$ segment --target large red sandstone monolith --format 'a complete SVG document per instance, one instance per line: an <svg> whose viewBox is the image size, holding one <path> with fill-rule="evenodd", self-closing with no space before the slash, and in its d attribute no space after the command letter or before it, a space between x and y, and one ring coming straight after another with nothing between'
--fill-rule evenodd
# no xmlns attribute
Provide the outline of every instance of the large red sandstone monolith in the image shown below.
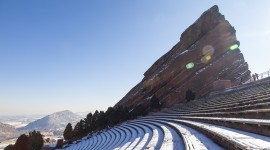
<svg viewBox="0 0 270 150"><path fill-rule="evenodd" d="M219 11L218 6L214 6L201 15L198 20L185 30L182 34L179 42L168 52L160 58L144 73L144 77L140 83L139 83L126 94L116 105L117 106L121 105L129 107L133 107L141 103L147 102L148 98L154 95L163 103L165 107L169 107L177 103L186 103L185 96L187 89L190 89L196 93L196 98L202 97L210 93L213 88L213 82L217 80L231 80L232 86L239 84L240 80L244 81L248 80L250 73L247 62L246 63L242 54L238 48L239 44L235 36L236 31Z"/></svg>

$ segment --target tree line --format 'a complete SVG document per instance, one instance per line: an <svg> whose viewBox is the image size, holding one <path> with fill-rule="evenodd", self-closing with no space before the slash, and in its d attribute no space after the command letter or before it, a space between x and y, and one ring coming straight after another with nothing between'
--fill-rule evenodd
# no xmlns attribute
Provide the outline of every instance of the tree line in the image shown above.
<svg viewBox="0 0 270 150"><path fill-rule="evenodd" d="M29 135L23 134L19 136L15 144L13 145L9 145L3 150L39 150L43 147L44 143L43 138L40 132L35 130L31 132L29 132Z"/></svg>
<svg viewBox="0 0 270 150"><path fill-rule="evenodd" d="M63 136L65 140L71 142L74 140L79 139L89 134L108 128L125 121L134 119L139 116L144 116L150 111L154 109L158 109L161 108L161 104L156 96L152 96L149 103L147 104L140 104L133 108L129 108L121 106L115 107L109 107L105 112L96 110L93 114L89 113L86 117L86 118L82 119L76 124L74 128L72 128L72 124L68 123L63 133Z"/></svg>

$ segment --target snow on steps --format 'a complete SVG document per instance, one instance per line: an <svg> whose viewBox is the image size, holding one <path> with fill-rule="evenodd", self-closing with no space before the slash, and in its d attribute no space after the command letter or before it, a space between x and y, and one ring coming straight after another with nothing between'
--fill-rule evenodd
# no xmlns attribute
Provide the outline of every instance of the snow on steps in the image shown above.
<svg viewBox="0 0 270 150"><path fill-rule="evenodd" d="M70 145L67 149L72 150L83 149L81 150L96 149L167 149L186 149L191 150L202 149L223 149L214 142L216 142L228 149L265 149L270 148L270 137L260 135L246 132L234 129L201 122L179 119L179 116L158 116L149 116L126 122L122 124L104 132L85 139L78 143ZM227 118L227 120L241 121L241 118ZM254 119L248 120L244 120L245 121L254 121L267 123L270 121L252 120Z"/></svg>
<svg viewBox="0 0 270 150"><path fill-rule="evenodd" d="M149 149L153 150L160 149L175 149L200 150L211 149L216 150L223 149L259 149L270 150L270 137L267 130L270 129L269 115L270 105L270 81L263 85L253 86L244 89L240 89L236 92L232 91L229 94L221 95L200 100L191 101L185 105L177 106L170 109L164 109L160 112L156 113L151 113L147 116L136 119L131 121L127 121L103 132L86 137L76 143L69 145L64 149L73 150L82 149L80 150L99 149L109 150L114 149ZM265 127L265 131L261 129ZM236 126L241 125L240 128ZM250 127L252 130L248 131Z"/></svg>

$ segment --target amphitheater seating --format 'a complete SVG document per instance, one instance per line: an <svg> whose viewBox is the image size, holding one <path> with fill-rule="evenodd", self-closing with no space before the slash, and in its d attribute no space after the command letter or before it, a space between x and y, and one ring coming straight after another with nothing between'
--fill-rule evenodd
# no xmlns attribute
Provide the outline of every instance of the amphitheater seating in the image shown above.
<svg viewBox="0 0 270 150"><path fill-rule="evenodd" d="M215 150L228 149L232 150L237 149L259 149L270 150L270 79L260 82L252 83L231 89L224 92L216 93L207 97L188 102L184 105L175 105L174 107L164 109L160 112L150 113L148 116L140 117L134 120L129 120L114 127L92 135L87 136L81 140L74 142L74 144L66 145L64 149L73 150L81 149L82 150L95 149L97 150L102 149L106 150L111 149L162 149L166 150L171 149L203 150L210 149Z"/></svg>

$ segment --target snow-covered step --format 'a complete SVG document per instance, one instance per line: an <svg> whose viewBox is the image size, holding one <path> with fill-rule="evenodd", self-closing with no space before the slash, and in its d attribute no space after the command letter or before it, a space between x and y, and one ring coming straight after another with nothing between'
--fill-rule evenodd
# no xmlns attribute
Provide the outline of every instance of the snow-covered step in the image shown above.
<svg viewBox="0 0 270 150"><path fill-rule="evenodd" d="M152 120L144 119L140 119L141 122L150 123L148 124L153 124L160 127L163 131L164 135L164 139L163 141L160 149L168 150L166 149L174 150L172 149L184 150L183 142L181 138L175 130L169 126L165 124L158 122L157 123L154 119Z"/></svg>
<svg viewBox="0 0 270 150"><path fill-rule="evenodd" d="M232 118L216 117L203 117L187 116L182 116L179 118L183 119L181 118L188 119L199 119L210 120L225 121L235 122L248 123L253 124L268 125L269 127L270 123L270 119L254 119L238 118Z"/></svg>
<svg viewBox="0 0 270 150"><path fill-rule="evenodd" d="M147 116L142 117L139 119L149 119L150 118L151 119L157 117L157 118L160 117L166 117L175 118L179 118L180 117L179 114L175 114L163 113L156 113L158 114L154 114Z"/></svg>
<svg viewBox="0 0 270 150"><path fill-rule="evenodd" d="M109 146L105 148L108 149L114 149L114 147L118 144L121 139L121 135L122 136L120 131L116 129L116 127L110 129L114 132L114 133L116 136L116 138L111 140L115 140L114 141L111 145L107 145Z"/></svg>
<svg viewBox="0 0 270 150"><path fill-rule="evenodd" d="M270 125L270 120L268 119L253 119L235 118L229 118L211 117L181 117L181 119L184 119L196 121L208 123L212 124L219 125L231 128L233 128L245 131L263 135L268 136L270 137L270 129L269 131Z"/></svg>
<svg viewBox="0 0 270 150"><path fill-rule="evenodd" d="M132 137L132 133L129 128L126 127L121 125L122 126L117 127L120 129L124 132L124 139L121 144L117 146L119 147L114 148L117 149L126 148L128 145L125 144L130 144L129 141Z"/></svg>
<svg viewBox="0 0 270 150"><path fill-rule="evenodd" d="M72 144L72 146L68 148L71 150L74 150L78 148L79 144Z"/></svg>
<svg viewBox="0 0 270 150"><path fill-rule="evenodd" d="M112 147L114 149L119 149L123 141L125 140L126 136L125 132L120 128L118 126L114 128L114 129L120 133L120 138L119 141L116 143L117 144Z"/></svg>
<svg viewBox="0 0 270 150"><path fill-rule="evenodd" d="M86 139L85 140L87 141L87 145L86 143L83 149L84 150L89 148L87 147L90 147L92 145L93 141L92 137L91 139L90 136L86 136Z"/></svg>
<svg viewBox="0 0 270 150"><path fill-rule="evenodd" d="M174 127L180 133L185 145L185 149L188 150L222 150L224 149L215 143L210 139L203 134L199 132L198 131L186 126L172 121L173 120L161 119L156 119L156 121L162 122L169 125Z"/></svg>
<svg viewBox="0 0 270 150"><path fill-rule="evenodd" d="M259 119L270 119L270 109L254 109L252 110L236 111L224 112L220 112L202 113L197 113L181 114L181 116L197 116L214 117L233 117L242 118Z"/></svg>
<svg viewBox="0 0 270 150"><path fill-rule="evenodd" d="M96 143L97 146L92 149L95 149L99 150L102 145L106 142L107 138L108 137L106 137L104 132L103 132L99 134L101 136L98 136L102 138L99 138L99 142L100 141L97 145Z"/></svg>
<svg viewBox="0 0 270 150"><path fill-rule="evenodd" d="M125 125L121 125L126 128L130 131L130 135L126 135L130 137L130 139L119 149L121 150L125 150L126 149L134 142L138 135L137 129L133 126L132 125L124 124Z"/></svg>
<svg viewBox="0 0 270 150"><path fill-rule="evenodd" d="M112 143L115 141L116 137L116 135L111 129L107 130L106 134L107 133L108 134L108 138L106 139L108 139L101 148L101 149L105 149L109 146L113 144Z"/></svg>
<svg viewBox="0 0 270 150"><path fill-rule="evenodd" d="M137 121L139 120L135 120L134 123L143 125L144 126L152 129L153 136L152 137L148 144L145 148L146 149L153 150L160 149L164 138L164 134L162 130L160 129L161 128L154 125L148 123Z"/></svg>
<svg viewBox="0 0 270 150"><path fill-rule="evenodd" d="M108 132L109 133L111 138L107 144L106 142L102 149L109 149L107 148L111 146L114 145L115 142L115 145L117 141L120 137L118 135L118 131L117 133L113 131L115 130L112 129L108 130Z"/></svg>
<svg viewBox="0 0 270 150"><path fill-rule="evenodd" d="M137 148L135 149L145 149L146 145L150 142L151 139L153 134L152 133L151 129L148 128L148 127L138 124L129 123L126 125L133 127L137 130L137 136L133 142L131 143L127 149L129 150Z"/></svg>
<svg viewBox="0 0 270 150"><path fill-rule="evenodd" d="M197 113L201 113L214 112L218 112L235 111L240 111L256 109L269 109L270 107L270 102L264 102L262 103L258 103L250 105L244 105L232 107L220 108L205 108L201 109L199 108L196 110L182 111L184 110L178 110L176 111L180 113L178 114L182 114Z"/></svg>
<svg viewBox="0 0 270 150"><path fill-rule="evenodd" d="M91 136L88 140L89 140L89 145L85 148L86 150L91 148L94 144L96 142L95 139L96 137L95 136Z"/></svg>
<svg viewBox="0 0 270 150"><path fill-rule="evenodd" d="M107 140L102 143L101 144L98 148L97 146L97 149L103 149L103 148L106 144L110 142L111 139L112 141L113 137L112 138L109 130L107 130L103 132L106 139Z"/></svg>
<svg viewBox="0 0 270 150"><path fill-rule="evenodd" d="M96 134L97 140L96 144L90 149L94 149L92 150L96 149L97 146L99 146L100 142L101 144L102 138L101 134L98 134L97 136Z"/></svg>
<svg viewBox="0 0 270 150"><path fill-rule="evenodd" d="M174 119L174 120L189 126L195 127L195 128L199 129L209 136L212 136L214 140L220 144L228 149L269 149L270 147L270 137L260 135L247 132L234 129L221 126L213 125L211 124L198 122L185 120Z"/></svg>
<svg viewBox="0 0 270 150"><path fill-rule="evenodd" d="M94 145L95 147L98 141L98 139L97 135L93 135L95 136L92 136L93 141L90 147L89 148L89 149L93 149Z"/></svg>
<svg viewBox="0 0 270 150"><path fill-rule="evenodd" d="M83 140L78 144L78 148L76 149L83 149L84 145L85 147L86 142L87 141Z"/></svg>
<svg viewBox="0 0 270 150"><path fill-rule="evenodd" d="M83 150L87 149L87 148L91 143L90 137L89 139L84 140L87 142L83 148Z"/></svg>

